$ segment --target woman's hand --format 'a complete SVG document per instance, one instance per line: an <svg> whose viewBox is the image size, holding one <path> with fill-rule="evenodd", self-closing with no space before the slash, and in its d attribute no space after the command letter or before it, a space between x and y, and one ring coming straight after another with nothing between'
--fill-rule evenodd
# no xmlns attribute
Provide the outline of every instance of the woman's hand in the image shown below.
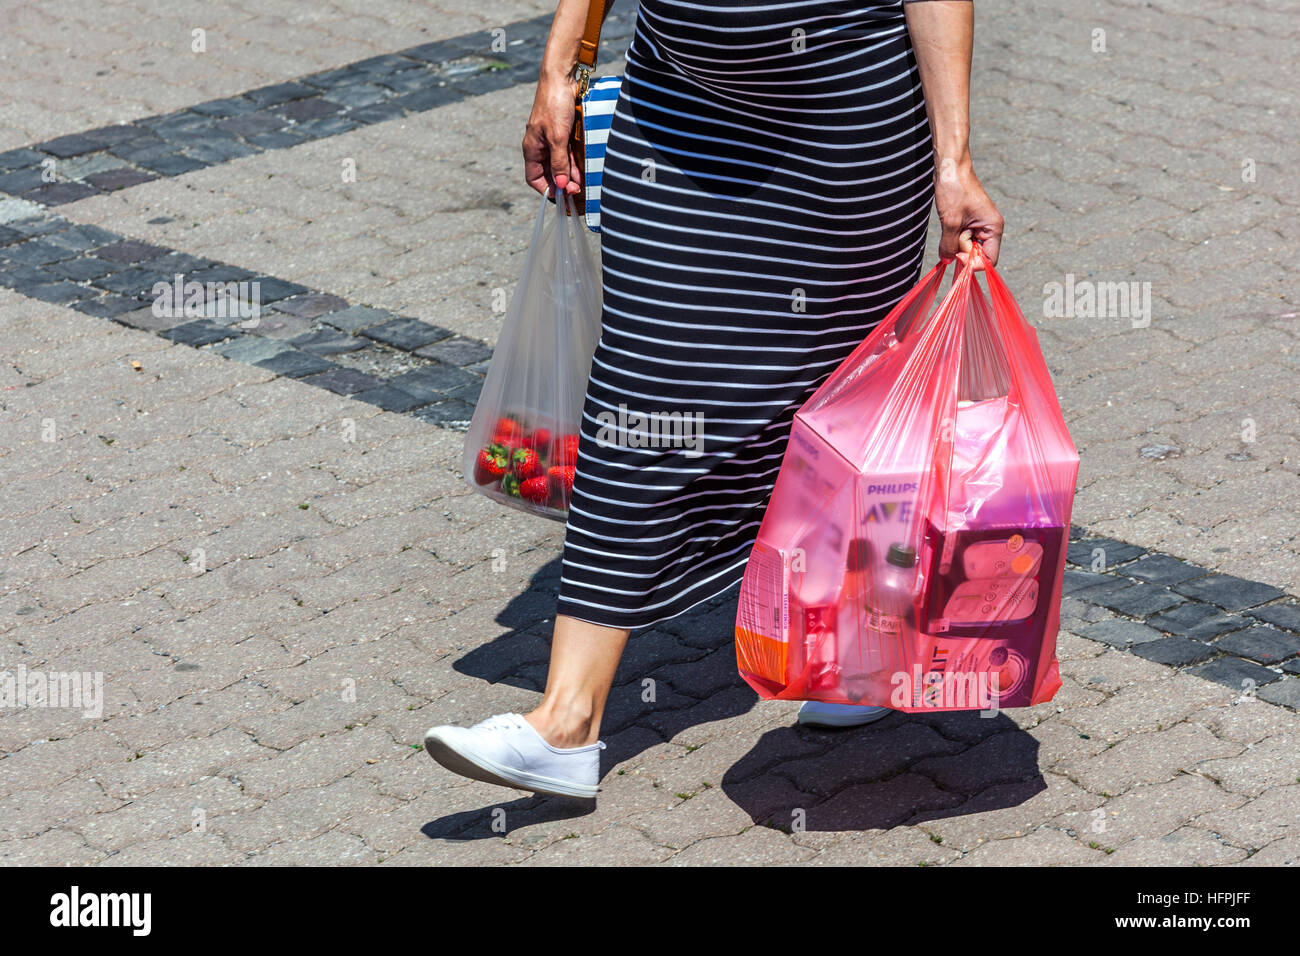
<svg viewBox="0 0 1300 956"><path fill-rule="evenodd" d="M544 74L539 80L533 106L522 143L525 179L529 186L553 199L558 189L575 195L580 190L581 173L568 147L574 124L577 81L569 77Z"/></svg>
<svg viewBox="0 0 1300 956"><path fill-rule="evenodd" d="M935 202L942 229L939 253L944 260L972 251L974 239L980 241L988 262L997 264L1004 220L974 174L969 153L969 94L974 21L973 3L946 1L905 3L904 12L921 79L935 156Z"/></svg>
<svg viewBox="0 0 1300 956"><path fill-rule="evenodd" d="M962 163L949 159L941 161L935 173L935 203L942 230L939 248L940 259L951 259L959 252L965 254L971 251L974 239L980 241L984 255L992 265L997 263L1004 224L1003 218L977 178L968 159Z"/></svg>

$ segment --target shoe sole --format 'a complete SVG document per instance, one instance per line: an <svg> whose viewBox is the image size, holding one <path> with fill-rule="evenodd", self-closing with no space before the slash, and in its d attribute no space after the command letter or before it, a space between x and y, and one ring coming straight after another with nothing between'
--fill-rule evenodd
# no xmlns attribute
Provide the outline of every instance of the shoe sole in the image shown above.
<svg viewBox="0 0 1300 956"><path fill-rule="evenodd" d="M458 750L431 729L424 738L425 750L434 761L452 772L471 779L540 794L581 799L596 799L598 786L568 783L564 781L506 767L482 755Z"/></svg>
<svg viewBox="0 0 1300 956"><path fill-rule="evenodd" d="M895 711L886 710L882 712L862 717L849 715L837 716L813 716L800 713L797 720L798 725L842 728L867 725L885 718Z"/></svg>

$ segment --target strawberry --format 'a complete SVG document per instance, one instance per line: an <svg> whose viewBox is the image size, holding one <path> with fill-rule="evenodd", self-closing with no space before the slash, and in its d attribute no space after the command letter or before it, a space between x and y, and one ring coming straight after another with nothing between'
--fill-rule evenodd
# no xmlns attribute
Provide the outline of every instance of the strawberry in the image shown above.
<svg viewBox="0 0 1300 956"><path fill-rule="evenodd" d="M510 473L506 473L501 480L501 490L507 494L516 497L520 496L520 483L517 477Z"/></svg>
<svg viewBox="0 0 1300 956"><path fill-rule="evenodd" d="M505 473L507 465L507 456L504 448L499 445L494 444L481 449L475 462L475 481L480 484L490 484L500 477Z"/></svg>
<svg viewBox="0 0 1300 956"><path fill-rule="evenodd" d="M549 498L548 481L544 475L538 475L522 481L519 487L520 496L526 500L541 504L545 504Z"/></svg>
<svg viewBox="0 0 1300 956"><path fill-rule="evenodd" d="M511 455L510 459L512 471L521 481L529 479L543 474L543 469L536 451L529 448L518 448Z"/></svg>
<svg viewBox="0 0 1300 956"><path fill-rule="evenodd" d="M526 436L524 442L525 447L535 450L540 455L547 455L552 438L552 434L548 429L540 428L535 430Z"/></svg>
<svg viewBox="0 0 1300 956"><path fill-rule="evenodd" d="M572 492L575 470L574 466L562 465L556 465L549 468L548 473L549 490L553 501L558 502L560 507L567 507Z"/></svg>
<svg viewBox="0 0 1300 956"><path fill-rule="evenodd" d="M562 466L569 465L576 465L578 454L579 438L578 434L566 434L560 438L553 452L554 457L553 464Z"/></svg>
<svg viewBox="0 0 1300 956"><path fill-rule="evenodd" d="M509 417L502 417L496 423L493 430L492 442L512 448L519 447L522 443L524 431L519 423Z"/></svg>

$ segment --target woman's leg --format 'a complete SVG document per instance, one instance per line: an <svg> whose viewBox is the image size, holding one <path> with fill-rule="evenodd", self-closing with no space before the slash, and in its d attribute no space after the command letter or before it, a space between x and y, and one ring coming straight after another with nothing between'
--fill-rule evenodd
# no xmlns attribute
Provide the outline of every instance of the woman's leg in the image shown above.
<svg viewBox="0 0 1300 956"><path fill-rule="evenodd" d="M524 717L548 743L557 748L569 748L593 744L597 741L604 709L617 667L629 635L629 631L598 625L560 614L555 622L547 683L543 698L535 710Z"/></svg>

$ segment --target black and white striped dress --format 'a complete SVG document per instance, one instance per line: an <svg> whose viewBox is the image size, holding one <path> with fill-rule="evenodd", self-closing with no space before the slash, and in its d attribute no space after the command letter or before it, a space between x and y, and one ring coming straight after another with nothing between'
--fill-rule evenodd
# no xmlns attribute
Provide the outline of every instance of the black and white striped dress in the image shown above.
<svg viewBox="0 0 1300 956"><path fill-rule="evenodd" d="M676 615L739 582L779 469L795 411L919 278L932 198L933 159L922 89L900 2L876 4L839 0L642 0L607 147L602 186L603 330L592 364L564 551L558 613L613 627L638 628ZM642 439L601 429L617 419L622 405L624 423L646 415L652 439L670 413L702 425L703 442Z"/></svg>

